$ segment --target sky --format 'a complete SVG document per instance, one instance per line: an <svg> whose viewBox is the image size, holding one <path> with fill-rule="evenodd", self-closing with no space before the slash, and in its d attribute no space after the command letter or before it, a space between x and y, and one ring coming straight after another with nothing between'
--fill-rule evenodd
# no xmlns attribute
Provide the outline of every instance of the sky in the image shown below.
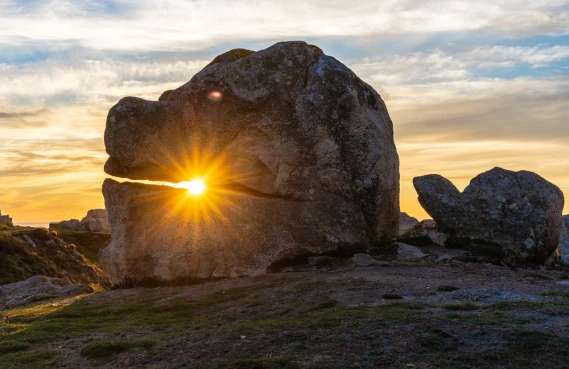
<svg viewBox="0 0 569 369"><path fill-rule="evenodd" d="M106 176L102 168L106 159L103 137L107 112L124 95L156 100L163 91L181 86L219 54L234 48L263 49L279 41L302 40L320 47L327 54L337 58L378 91L386 103L394 125L395 139L401 161L401 210L422 219L429 217L420 206L411 180L416 176L435 173L448 177L461 191L473 177L498 165L508 170L532 170L560 187L569 201L569 0L440 1L416 0L350 0L307 0L267 1L248 0L138 1L89 0L21 1L0 0L0 209L17 223L56 221L83 217L88 209L104 207L101 185Z"/></svg>

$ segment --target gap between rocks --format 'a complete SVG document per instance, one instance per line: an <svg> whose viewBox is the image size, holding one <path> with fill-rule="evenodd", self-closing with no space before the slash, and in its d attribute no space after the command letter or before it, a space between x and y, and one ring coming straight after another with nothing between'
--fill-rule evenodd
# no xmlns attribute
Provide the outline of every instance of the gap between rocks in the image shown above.
<svg viewBox="0 0 569 369"><path fill-rule="evenodd" d="M228 191L240 193L251 196L265 198L269 198L293 201L307 201L305 200L272 194L268 194L251 188L242 184L235 182L223 182L208 187L206 182L206 188L216 191ZM183 181L175 183L164 181L142 180L129 180L125 182L120 182L120 180L125 178L113 177L111 179L118 181L122 184L133 183L151 186L164 186L176 189L184 190L185 188L179 185L184 182Z"/></svg>

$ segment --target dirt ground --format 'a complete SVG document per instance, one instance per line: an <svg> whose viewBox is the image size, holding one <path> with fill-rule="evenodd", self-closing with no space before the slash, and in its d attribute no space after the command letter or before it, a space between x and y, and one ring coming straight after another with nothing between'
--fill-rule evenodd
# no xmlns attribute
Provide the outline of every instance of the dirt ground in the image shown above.
<svg viewBox="0 0 569 369"><path fill-rule="evenodd" d="M114 290L2 312L0 344L0 368L50 367L55 368L233 368L256 369L301 368L549 368L569 369L569 274L567 269L514 268L486 263L458 262L465 252L434 247L422 249L429 255L426 259L415 261L393 261L376 266L359 267L349 260L337 260L322 266L300 265L287 272L229 280L212 281L198 285Z"/></svg>

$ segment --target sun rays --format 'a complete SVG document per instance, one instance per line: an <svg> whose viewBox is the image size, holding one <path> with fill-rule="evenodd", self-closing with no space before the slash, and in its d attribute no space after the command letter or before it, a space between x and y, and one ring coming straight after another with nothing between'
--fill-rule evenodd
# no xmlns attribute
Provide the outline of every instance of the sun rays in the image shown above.
<svg viewBox="0 0 569 369"><path fill-rule="evenodd" d="M202 179L194 179L194 180L187 182L181 182L176 184L175 187L179 188L183 188L187 189L189 193L196 196L204 194L203 193L207 187Z"/></svg>

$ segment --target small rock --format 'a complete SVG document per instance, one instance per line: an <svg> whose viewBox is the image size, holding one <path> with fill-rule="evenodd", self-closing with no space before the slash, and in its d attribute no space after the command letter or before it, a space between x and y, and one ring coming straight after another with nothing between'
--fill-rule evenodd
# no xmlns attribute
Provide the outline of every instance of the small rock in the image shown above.
<svg viewBox="0 0 569 369"><path fill-rule="evenodd" d="M381 296L385 299L392 300L399 300L404 298L401 295L393 293L388 293Z"/></svg>
<svg viewBox="0 0 569 369"><path fill-rule="evenodd" d="M405 233L399 234L398 241L411 245L416 246L424 246L439 242L440 243L446 242L446 238L448 238L444 233L437 231L437 226L435 222L431 219L427 219L420 222L406 231ZM435 232L431 236L431 232Z"/></svg>
<svg viewBox="0 0 569 369"><path fill-rule="evenodd" d="M431 231L428 233L428 237L431 241L433 243L440 246L446 246L446 243L448 239L448 235L442 232L438 231L434 230L436 231Z"/></svg>
<svg viewBox="0 0 569 369"><path fill-rule="evenodd" d="M423 258L427 255L419 249L420 248L399 242L397 244L398 248L397 249L398 260L414 260Z"/></svg>
<svg viewBox="0 0 569 369"><path fill-rule="evenodd" d="M38 248L37 247L33 240L27 235L23 235L23 239L34 248Z"/></svg>
<svg viewBox="0 0 569 369"><path fill-rule="evenodd" d="M336 260L335 258L327 256L311 256L313 257L308 257L308 261L310 265L315 266L321 266L332 265Z"/></svg>
<svg viewBox="0 0 569 369"><path fill-rule="evenodd" d="M444 255L440 255L436 260L437 263L441 263L445 261L453 259L454 256L450 254L442 254Z"/></svg>
<svg viewBox="0 0 569 369"><path fill-rule="evenodd" d="M362 253L358 253L353 256L352 260L356 266L360 267L377 266L382 265L382 263L376 260L371 256L368 254Z"/></svg>

